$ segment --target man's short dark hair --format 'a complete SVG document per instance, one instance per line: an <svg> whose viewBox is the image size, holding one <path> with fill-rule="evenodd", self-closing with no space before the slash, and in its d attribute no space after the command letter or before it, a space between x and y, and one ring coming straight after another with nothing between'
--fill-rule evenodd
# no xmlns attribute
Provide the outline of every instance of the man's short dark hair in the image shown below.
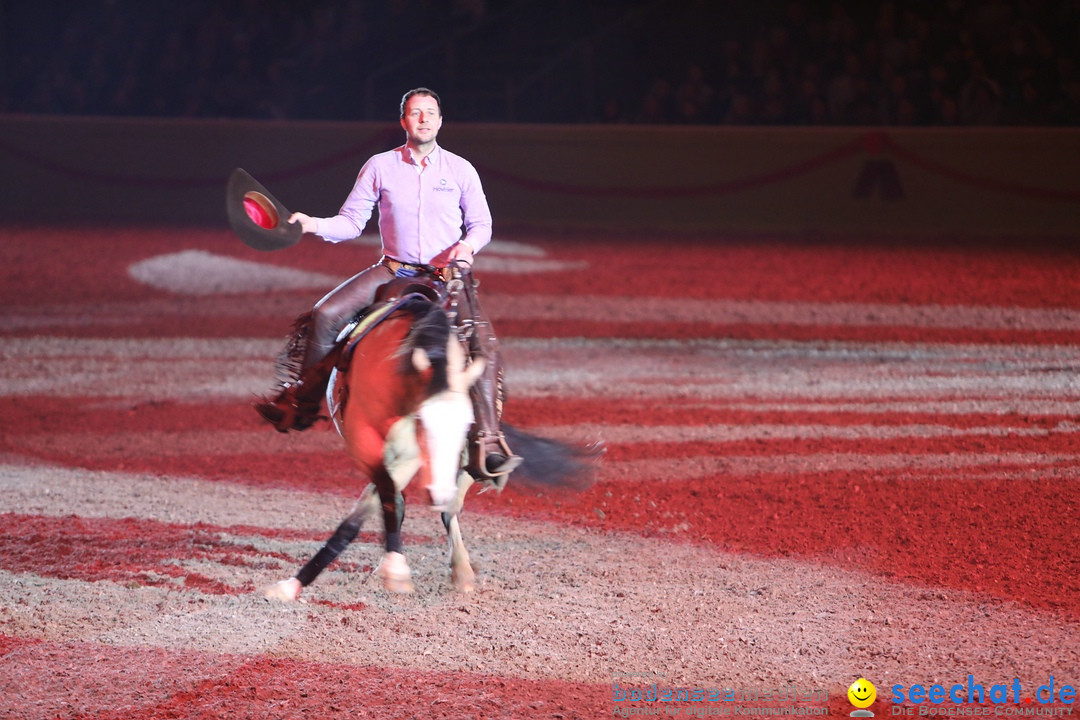
<svg viewBox="0 0 1080 720"><path fill-rule="evenodd" d="M439 111L440 117L442 114L441 101L437 93L425 87L420 87L407 91L402 98L400 105L400 117L404 119L406 104L410 98L417 95L424 96L430 96L436 101Z"/></svg>

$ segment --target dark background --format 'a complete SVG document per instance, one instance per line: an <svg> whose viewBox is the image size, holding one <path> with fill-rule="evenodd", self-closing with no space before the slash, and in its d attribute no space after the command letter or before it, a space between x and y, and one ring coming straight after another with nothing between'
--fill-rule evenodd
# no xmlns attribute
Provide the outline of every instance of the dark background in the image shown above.
<svg viewBox="0 0 1080 720"><path fill-rule="evenodd" d="M1079 0L916 0L893 2L802 0L383 0L376 2L253 0L40 0L0 0L0 113L124 116L392 121L403 90L425 84L442 94L446 116L460 122L947 126L952 125L1076 125L1080 119L1080 80L1076 60L1080 41Z"/></svg>

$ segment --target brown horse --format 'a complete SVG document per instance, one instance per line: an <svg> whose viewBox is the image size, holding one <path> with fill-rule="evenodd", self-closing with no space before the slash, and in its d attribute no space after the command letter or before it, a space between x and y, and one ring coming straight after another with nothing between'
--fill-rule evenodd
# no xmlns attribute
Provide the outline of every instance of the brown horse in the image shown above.
<svg viewBox="0 0 1080 720"><path fill-rule="evenodd" d="M473 588L473 573L461 537L456 517L473 477L461 471L462 455L473 414L468 388L483 369L483 358L469 362L441 305L422 295L412 295L377 310L347 357L338 364L328 395L332 414L352 459L371 481L353 510L322 549L297 574L266 589L265 596L291 601L354 540L367 516L382 507L386 553L378 570L386 588L397 593L412 591L408 565L402 553L401 530L404 506L401 492L416 476L421 478L434 507L443 511L443 520L451 540L454 587L466 592Z"/></svg>
<svg viewBox="0 0 1080 720"><path fill-rule="evenodd" d="M411 592L410 570L402 552L401 527L404 515L403 489L417 477L428 491L432 507L442 511L442 520L450 541L452 581L457 591L470 592L476 580L461 535L457 518L467 492L476 479L464 469L466 437L474 420L469 388L484 369L484 358L469 359L444 307L453 307L452 299L436 299L428 292L408 294L373 311L352 334L359 337L337 363L327 396L331 414L354 462L371 481L350 514L318 553L293 577L264 589L264 596L292 602L348 545L358 534L365 519L381 508L384 525L385 554L377 570L386 589L395 592ZM508 427L503 428L525 460L519 470L523 476L550 485L575 486L587 482L589 468L582 458L599 454L596 449L581 450Z"/></svg>

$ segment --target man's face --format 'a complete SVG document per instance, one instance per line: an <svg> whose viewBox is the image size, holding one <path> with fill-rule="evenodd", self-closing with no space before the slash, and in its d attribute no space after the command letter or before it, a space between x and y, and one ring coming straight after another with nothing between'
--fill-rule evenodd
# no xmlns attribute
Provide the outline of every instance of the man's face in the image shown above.
<svg viewBox="0 0 1080 720"><path fill-rule="evenodd" d="M406 102L405 115L400 121L410 143L417 145L423 145L434 141L441 126L442 120L438 104L432 96L414 95Z"/></svg>

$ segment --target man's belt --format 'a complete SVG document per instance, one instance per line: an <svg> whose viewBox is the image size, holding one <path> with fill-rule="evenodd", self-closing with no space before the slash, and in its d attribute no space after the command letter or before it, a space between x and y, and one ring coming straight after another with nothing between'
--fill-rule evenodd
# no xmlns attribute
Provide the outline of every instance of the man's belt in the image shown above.
<svg viewBox="0 0 1080 720"><path fill-rule="evenodd" d="M380 261L379 264L387 268L396 275L403 275L410 276L418 274L428 275L444 282L450 281L452 275L451 268L447 267L440 268L430 265L425 265L408 263L396 260L387 256L383 256ZM406 272L401 273L402 269Z"/></svg>

